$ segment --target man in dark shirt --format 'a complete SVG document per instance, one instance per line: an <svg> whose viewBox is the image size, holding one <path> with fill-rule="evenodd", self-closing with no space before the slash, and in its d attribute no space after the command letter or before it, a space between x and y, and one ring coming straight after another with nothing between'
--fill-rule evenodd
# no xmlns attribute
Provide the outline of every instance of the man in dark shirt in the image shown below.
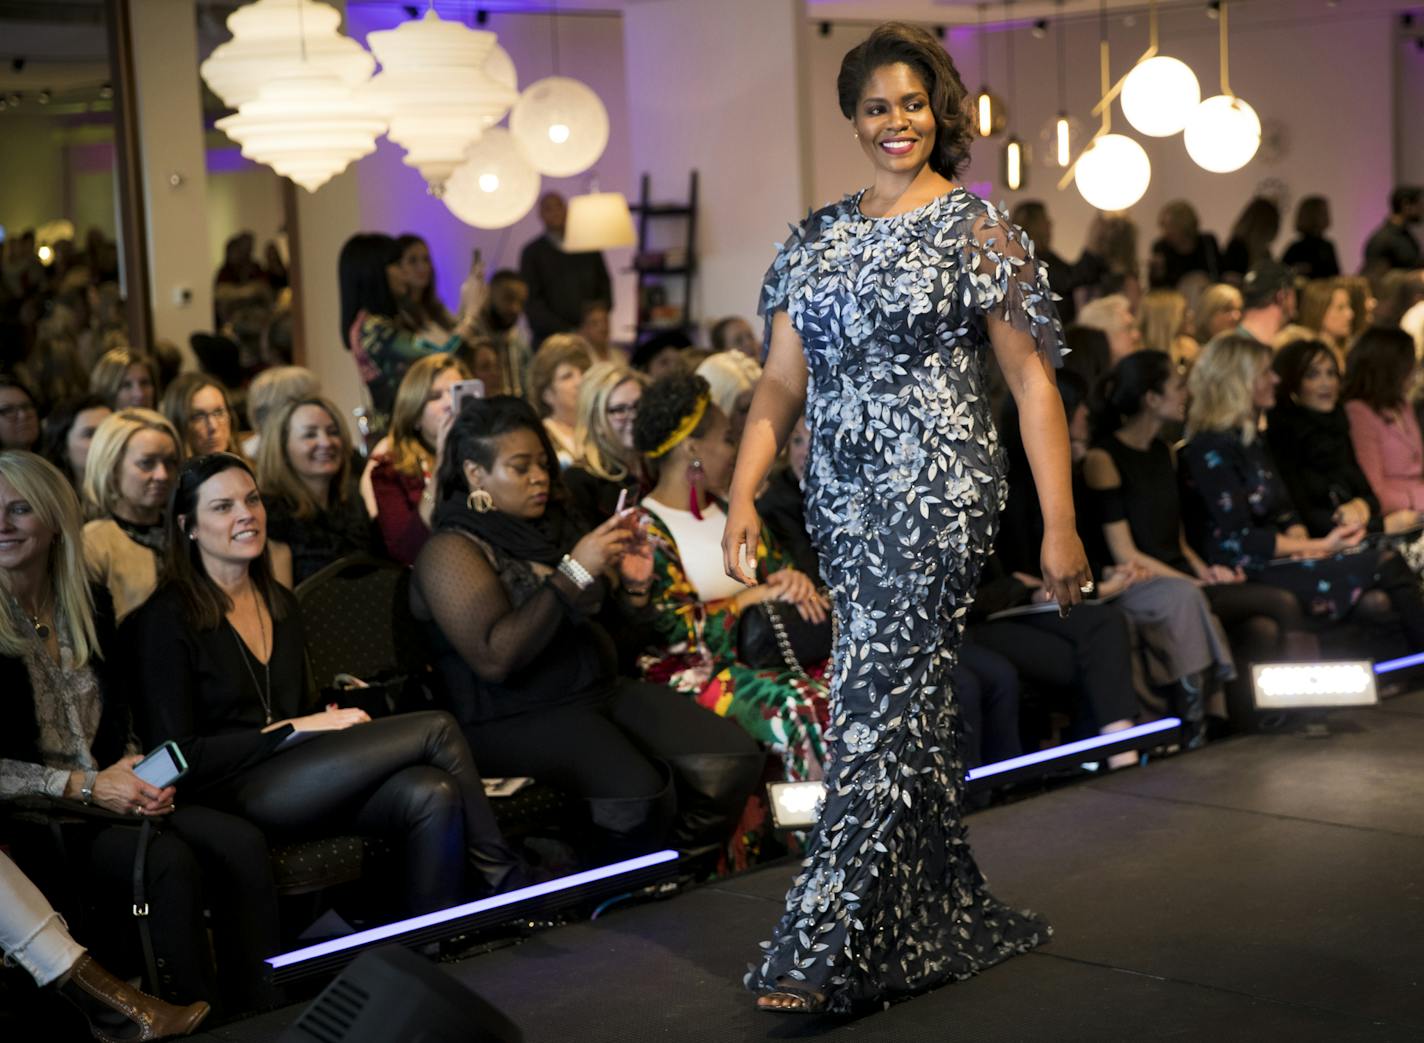
<svg viewBox="0 0 1424 1043"><path fill-rule="evenodd" d="M1085 249L1076 263L1069 262L1052 250L1053 224L1044 204L1037 200L1025 200L1015 206L1011 215L1012 222L1022 228L1033 242L1036 256L1047 265L1050 288L1062 298L1056 303L1061 322L1066 327L1075 321L1077 310L1075 293L1078 288L1096 286L1106 272L1106 265L1103 259Z"/></svg>
<svg viewBox="0 0 1424 1043"><path fill-rule="evenodd" d="M567 253L562 247L568 206L561 194L550 192L541 197L539 210L546 232L525 246L521 254L520 271L530 291L525 313L532 331L534 349L553 333L575 331L581 323L585 305L599 300L612 309L611 278L600 252Z"/></svg>
<svg viewBox="0 0 1424 1043"><path fill-rule="evenodd" d="M1276 336L1284 326L1294 320L1297 310L1296 278L1292 270L1278 262L1267 259L1251 269L1244 278L1242 288L1243 307L1242 320L1236 332L1253 338L1267 345L1272 345Z"/></svg>
<svg viewBox="0 0 1424 1043"><path fill-rule="evenodd" d="M1392 191L1390 201L1391 213L1385 223L1370 236L1365 247L1362 274L1375 277L1390 269L1412 269L1424 265L1424 253L1410 229L1424 218L1424 190L1417 186L1401 186Z"/></svg>

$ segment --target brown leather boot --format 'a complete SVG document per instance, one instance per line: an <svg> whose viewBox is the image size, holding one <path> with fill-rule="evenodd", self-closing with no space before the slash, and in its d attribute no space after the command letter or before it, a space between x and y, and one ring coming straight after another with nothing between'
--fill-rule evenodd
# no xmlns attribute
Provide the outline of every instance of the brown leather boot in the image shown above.
<svg viewBox="0 0 1424 1043"><path fill-rule="evenodd" d="M147 1041L191 1034L209 1013L209 1005L202 1001L180 1008L146 994L117 978L85 953L57 983L59 992L80 1007L88 1020L93 1036L104 1043L128 1043L136 1040Z"/></svg>

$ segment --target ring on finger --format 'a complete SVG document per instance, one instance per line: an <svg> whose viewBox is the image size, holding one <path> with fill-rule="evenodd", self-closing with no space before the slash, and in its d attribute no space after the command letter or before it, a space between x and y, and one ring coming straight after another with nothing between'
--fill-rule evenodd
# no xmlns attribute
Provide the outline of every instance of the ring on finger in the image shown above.
<svg viewBox="0 0 1424 1043"><path fill-rule="evenodd" d="M1080 593L1087 595L1092 594L1095 589L1095 583L1091 578L1079 586Z"/></svg>

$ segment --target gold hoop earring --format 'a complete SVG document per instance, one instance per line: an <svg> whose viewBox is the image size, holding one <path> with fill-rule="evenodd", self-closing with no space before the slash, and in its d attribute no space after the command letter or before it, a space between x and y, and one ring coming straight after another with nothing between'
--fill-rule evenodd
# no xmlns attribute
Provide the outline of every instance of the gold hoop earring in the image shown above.
<svg viewBox="0 0 1424 1043"><path fill-rule="evenodd" d="M471 491L467 497L467 507L478 513L488 513L493 510L495 506L493 497L488 491L482 488L478 488Z"/></svg>

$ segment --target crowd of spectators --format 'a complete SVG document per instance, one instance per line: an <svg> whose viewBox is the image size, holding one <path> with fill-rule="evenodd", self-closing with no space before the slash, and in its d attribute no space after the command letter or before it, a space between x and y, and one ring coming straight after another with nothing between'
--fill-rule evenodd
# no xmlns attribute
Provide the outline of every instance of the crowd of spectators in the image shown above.
<svg viewBox="0 0 1424 1043"><path fill-rule="evenodd" d="M251 235L230 242L219 279L217 326L199 372L176 373L169 350L128 343L103 237L42 262L23 236L6 245L0 412L0 667L7 695L0 724L0 801L66 800L161 822L148 864L165 879L152 916L166 974L150 985L174 1002L213 1004L224 1017L277 1002L258 965L297 925L282 923L268 856L278 842L352 832L384 836L399 853L404 906L418 912L568 869L502 838L480 776L530 776L576 799L582 830L573 865L672 845L710 852L722 872L786 850L768 824L763 783L823 777L831 663L800 650L831 626L800 494L809 440L801 423L759 501L764 525L751 589L727 579L721 562L722 505L763 348L746 318L727 316L700 332L672 329L625 348L610 338L607 269L561 251L562 200L541 203L547 231L525 250L521 271L471 269L452 311L437 297L429 250L420 236L355 235L340 253L340 335L369 391L375 426L358 431L279 345L286 271L275 248L258 263ZM1037 568L1042 522L1011 403L997 397L1010 492L954 677L971 765L1175 712L1187 747L1251 724L1250 663L1321 655L1344 641L1378 654L1424 648L1424 438L1416 409L1424 341L1424 275L1416 239L1421 194L1404 188L1367 247L1361 277L1341 276L1324 199L1301 201L1294 240L1276 260L1279 207L1251 199L1222 248L1185 201L1165 206L1143 271L1130 218L1102 214L1077 261L1061 257L1043 203L1016 207L1058 294L1070 352L1058 378L1072 442L1078 524L1099 582L1098 596L1064 619L1047 602ZM318 700L295 588L350 555L377 555L409 569L407 613L419 641L421 708L384 717ZM94 894L119 905L133 868L135 831L101 820L78 849ZM189 762L179 800L134 776L136 755L171 739ZM749 637L759 619L779 632L769 656ZM62 946L61 981L83 960Z"/></svg>

